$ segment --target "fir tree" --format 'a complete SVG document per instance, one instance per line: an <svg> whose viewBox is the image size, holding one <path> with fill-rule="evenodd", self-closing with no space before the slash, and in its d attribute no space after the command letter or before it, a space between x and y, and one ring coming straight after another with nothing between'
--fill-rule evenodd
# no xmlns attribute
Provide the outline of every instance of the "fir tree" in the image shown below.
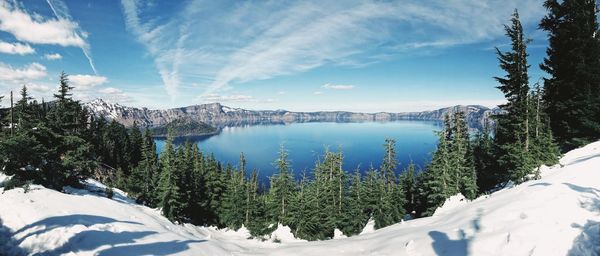
<svg viewBox="0 0 600 256"><path fill-rule="evenodd" d="M402 173L400 177L399 182L405 194L405 208L407 212L411 213L416 210L417 198L418 194L416 180L416 169L415 165L412 161L408 166Z"/></svg>
<svg viewBox="0 0 600 256"><path fill-rule="evenodd" d="M287 224L290 215L289 210L289 204L294 192L295 185L293 181L293 177L291 173L289 160L288 159L288 152L281 145L279 152L279 156L274 164L278 171L277 175L271 178L271 188L269 192L269 207L271 211L272 220L283 224Z"/></svg>
<svg viewBox="0 0 600 256"><path fill-rule="evenodd" d="M510 39L512 46L511 51L504 53L497 49L498 60L500 61L500 67L507 73L505 77L494 77L501 84L498 87L505 95L507 103L500 106L505 112L497 116L497 125L495 137L495 144L498 148L498 154L497 158L499 165L499 169L505 172L503 180L512 180L517 183L522 182L527 179L528 174L532 172L534 167L529 152L530 139L529 126L529 112L528 99L529 91L527 55L526 46L528 42L525 38L522 25L519 20L518 12L515 10L511 22L511 26L505 26L506 34Z"/></svg>
<svg viewBox="0 0 600 256"><path fill-rule="evenodd" d="M183 211L185 207L182 198L178 182L177 157L175 148L173 144L173 139L171 135L167 139L164 149L160 157L161 172L158 190L159 190L158 197L160 207L164 216L173 221L180 221L184 220Z"/></svg>
<svg viewBox="0 0 600 256"><path fill-rule="evenodd" d="M600 139L600 36L597 16L598 10L596 0L546 0L544 4L549 13L541 20L540 28L548 32L549 45L546 51L547 55L540 67L551 76L544 81L544 91L543 98L547 105L547 111L552 132L564 151Z"/></svg>

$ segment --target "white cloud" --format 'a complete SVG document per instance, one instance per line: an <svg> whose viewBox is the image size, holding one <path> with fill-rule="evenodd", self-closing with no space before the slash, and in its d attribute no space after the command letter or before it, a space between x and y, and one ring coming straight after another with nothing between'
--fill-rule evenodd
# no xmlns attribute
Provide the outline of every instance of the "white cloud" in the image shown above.
<svg viewBox="0 0 600 256"><path fill-rule="evenodd" d="M317 91L313 92L313 95L321 95L325 94L321 91Z"/></svg>
<svg viewBox="0 0 600 256"><path fill-rule="evenodd" d="M62 59L62 55L61 55L58 53L55 53L51 54L45 54L44 57L45 59L50 60L57 60Z"/></svg>
<svg viewBox="0 0 600 256"><path fill-rule="evenodd" d="M82 90L89 89L96 86L101 85L109 81L108 80L105 76L85 75L78 74L76 75L69 75L69 80L71 85L78 89Z"/></svg>
<svg viewBox="0 0 600 256"><path fill-rule="evenodd" d="M111 102L124 103L129 103L133 101L133 99L131 96L120 89L112 87L108 87L99 90L100 95L95 96L106 100L107 100Z"/></svg>
<svg viewBox="0 0 600 256"><path fill-rule="evenodd" d="M52 87L44 84L32 83L28 83L26 86L30 91L37 92L44 94L49 92L52 91Z"/></svg>
<svg viewBox="0 0 600 256"><path fill-rule="evenodd" d="M280 95L285 95L286 93L286 91L278 91L277 94Z"/></svg>
<svg viewBox="0 0 600 256"><path fill-rule="evenodd" d="M38 63L32 63L21 68L14 68L10 65L0 62L0 81L18 83L32 81L46 76L47 74L46 67Z"/></svg>
<svg viewBox="0 0 600 256"><path fill-rule="evenodd" d="M20 41L36 44L46 44L59 45L64 47L73 46L81 48L91 67L95 74L97 74L91 55L90 46L86 41L88 33L82 30L77 22L74 22L68 12L66 4L59 0L46 0L57 19L45 18L36 13L30 14L26 11L21 9L16 2L12 3L2 0L0 0L0 31L4 31L11 34Z"/></svg>
<svg viewBox="0 0 600 256"><path fill-rule="evenodd" d="M35 53L35 51L32 47L27 44L17 43L11 43L0 40L0 53L14 54L23 55Z"/></svg>
<svg viewBox="0 0 600 256"><path fill-rule="evenodd" d="M112 87L107 87L109 88L105 88L98 91L105 94L113 94L122 93L123 91L119 89Z"/></svg>
<svg viewBox="0 0 600 256"><path fill-rule="evenodd" d="M322 86L322 88L328 89L339 90L350 90L355 88L355 86L353 85L347 85L335 84L327 83Z"/></svg>
<svg viewBox="0 0 600 256"><path fill-rule="evenodd" d="M49 19L45 20L40 18L35 18L30 15L16 6L4 1L0 2L0 30L8 32L15 36L18 40L38 44L54 44L62 46L77 46L79 47L87 45L85 41L77 32L78 24L69 20L63 19Z"/></svg>

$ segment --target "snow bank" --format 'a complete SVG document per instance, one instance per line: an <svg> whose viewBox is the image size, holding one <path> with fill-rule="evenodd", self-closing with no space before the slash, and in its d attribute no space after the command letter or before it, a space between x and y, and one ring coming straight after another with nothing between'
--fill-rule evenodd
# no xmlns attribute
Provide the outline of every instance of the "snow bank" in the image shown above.
<svg viewBox="0 0 600 256"><path fill-rule="evenodd" d="M452 211L459 207L466 205L467 205L468 201L463 195L459 193L447 199L446 200L441 207L438 207L433 214L433 216L440 216L447 213Z"/></svg>
<svg viewBox="0 0 600 256"><path fill-rule="evenodd" d="M287 226L280 224L278 224L277 229L271 233L269 241L273 242L282 243L291 243L302 242L306 242L306 240L298 239L294 236L290 228Z"/></svg>
<svg viewBox="0 0 600 256"><path fill-rule="evenodd" d="M370 218L365 226L361 232L360 235L367 234L375 232L375 222L373 218Z"/></svg>
<svg viewBox="0 0 600 256"><path fill-rule="evenodd" d="M347 238L347 236L340 230L336 228L334 231L334 234L333 239L338 239Z"/></svg>
<svg viewBox="0 0 600 256"><path fill-rule="evenodd" d="M374 231L374 223L371 219L360 235L347 238L313 242L298 242L288 227L280 225L271 237L282 243L249 239L247 230L219 230L213 227L198 227L190 224L175 225L160 215L157 210L138 205L127 199L125 194L115 189L115 198L109 199L103 195L103 186L88 181L88 190L66 189L73 194L62 193L33 185L27 194L21 188L0 193L0 250L5 253L19 255L23 251L28 254L58 255L62 254L75 255L462 255L600 255L600 141L568 153L561 160L561 165L542 169L542 179L524 183L469 202L456 197L449 200L435 216L408 221Z"/></svg>

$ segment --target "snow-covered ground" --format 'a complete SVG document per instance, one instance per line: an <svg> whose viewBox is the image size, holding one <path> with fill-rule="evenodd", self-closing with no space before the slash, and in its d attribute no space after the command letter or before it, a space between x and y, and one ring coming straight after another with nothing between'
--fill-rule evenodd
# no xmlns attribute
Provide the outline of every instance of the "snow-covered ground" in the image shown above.
<svg viewBox="0 0 600 256"><path fill-rule="evenodd" d="M71 189L65 194L34 185L27 194L23 189L14 189L0 194L0 254L81 255L326 255L583 255L600 255L600 141L567 153L561 160L561 166L542 168L542 179L524 183L469 202L459 197L453 197L431 217L408 221L375 231L367 227L361 235L345 238L341 235L329 241L309 242L294 240L285 226L279 226L276 236L281 243L248 239L248 232L244 229L234 231L188 225L174 225L161 216L156 210L134 204L116 189L114 200L85 191ZM102 184L92 183L91 187L101 192Z"/></svg>

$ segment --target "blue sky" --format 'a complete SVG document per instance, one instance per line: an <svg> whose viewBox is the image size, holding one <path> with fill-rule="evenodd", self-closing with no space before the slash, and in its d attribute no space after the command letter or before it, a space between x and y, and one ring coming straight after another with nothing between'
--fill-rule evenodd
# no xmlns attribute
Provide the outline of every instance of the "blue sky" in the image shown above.
<svg viewBox="0 0 600 256"><path fill-rule="evenodd" d="M504 74L498 68L494 46L506 49L508 41L504 36L503 25L507 23L513 10L518 7L527 35L534 40L529 46L531 70L530 75L533 82L543 75L538 66L544 56L547 36L536 27L545 12L541 0L482 1L478 0L430 1L237 1L189 0L185 1L85 0L34 0L22 1L0 0L0 94L5 95L26 83L36 98L50 98L56 87L58 74L63 70L70 75L72 85L76 87L75 96L84 101L101 98L126 105L153 108L165 108L212 102L252 109L284 109L300 111L339 110L372 112L383 111L395 112L424 110L459 104L477 104L492 106L504 101L492 77Z"/></svg>

